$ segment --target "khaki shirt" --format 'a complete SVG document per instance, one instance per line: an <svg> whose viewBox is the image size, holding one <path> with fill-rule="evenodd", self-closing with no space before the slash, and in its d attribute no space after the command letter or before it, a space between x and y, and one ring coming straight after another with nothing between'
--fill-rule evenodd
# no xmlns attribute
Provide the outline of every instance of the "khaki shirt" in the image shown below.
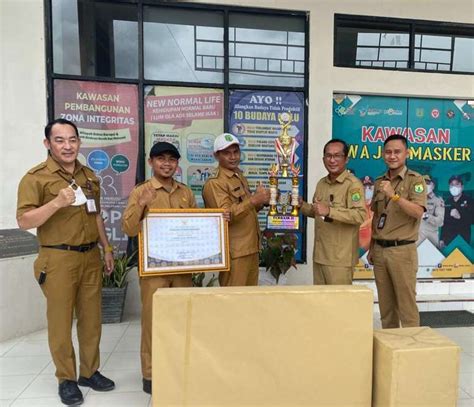
<svg viewBox="0 0 474 407"><path fill-rule="evenodd" d="M242 257L259 251L260 237L260 230L257 215L257 211L250 201L251 195L247 181L240 170L236 172L220 167L218 167L216 174L207 180L203 188L203 197L206 208L217 208L230 209L231 213L231 220L229 224L229 233L230 253L232 258Z"/></svg>
<svg viewBox="0 0 474 407"><path fill-rule="evenodd" d="M319 181L313 198L313 202L317 200L329 206L329 214L326 221L319 216L315 216L312 205L305 202L301 208L304 215L315 218L315 239L313 255L313 262L325 265L352 267L358 262L359 234L359 227L364 221L366 217L366 211L362 183L346 169L333 183L327 175Z"/></svg>
<svg viewBox="0 0 474 407"><path fill-rule="evenodd" d="M374 213L372 225L372 239L391 240L408 240L417 241L421 218L415 218L405 213L400 207L398 203L388 199L383 192L379 192L379 187L382 180L390 180L393 188L402 198L426 208L426 201L427 195L426 190L425 180L420 174L405 167L401 173L391 180L388 175L388 172L376 179L374 189L377 192L372 201L371 208ZM386 213L385 225L382 229L377 228L382 213Z"/></svg>
<svg viewBox="0 0 474 407"><path fill-rule="evenodd" d="M76 160L74 174L67 173L50 155L46 161L31 169L21 180L18 189L17 212L17 218L30 210L43 206L57 197L61 189L67 188L73 178L79 187L80 186L86 196L94 198L98 214L100 211L100 184L93 171ZM78 245L96 242L99 238L96 218L97 214L87 214L85 204L80 206L69 206L58 210L42 225L37 228L37 237L40 245L57 245L61 244Z"/></svg>
<svg viewBox="0 0 474 407"><path fill-rule="evenodd" d="M150 209L178 209L197 208L195 198L190 188L183 184L173 180L172 186L169 192L156 178L152 178L136 186L130 194L127 206L123 214L122 221L122 229L128 236L132 237L138 235L141 227L141 220L146 216ZM156 197L148 206L144 207L140 206L138 202L141 194L149 183L156 191Z"/></svg>

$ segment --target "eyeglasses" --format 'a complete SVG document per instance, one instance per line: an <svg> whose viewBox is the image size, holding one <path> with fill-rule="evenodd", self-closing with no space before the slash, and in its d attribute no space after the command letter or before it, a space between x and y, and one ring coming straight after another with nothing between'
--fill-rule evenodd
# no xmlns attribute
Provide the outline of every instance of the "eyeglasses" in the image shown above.
<svg viewBox="0 0 474 407"><path fill-rule="evenodd" d="M156 160L160 163L169 163L174 164L178 162L178 159L174 157L170 157L160 156L162 155L158 156L157 155Z"/></svg>
<svg viewBox="0 0 474 407"><path fill-rule="evenodd" d="M334 159L336 161L340 161L344 159L345 157L346 156L342 153L337 153L335 154L324 154L324 159L329 160Z"/></svg>

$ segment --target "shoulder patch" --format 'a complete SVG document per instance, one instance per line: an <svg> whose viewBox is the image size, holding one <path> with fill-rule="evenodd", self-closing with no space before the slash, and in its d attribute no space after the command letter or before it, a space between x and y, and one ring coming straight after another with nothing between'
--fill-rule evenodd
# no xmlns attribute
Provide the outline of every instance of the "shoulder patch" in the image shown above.
<svg viewBox="0 0 474 407"><path fill-rule="evenodd" d="M382 175L381 175L377 177L376 176L376 180L383 179L384 175L383 173Z"/></svg>
<svg viewBox="0 0 474 407"><path fill-rule="evenodd" d="M416 183L414 186L414 191L417 193L422 193L424 191L424 187L423 183Z"/></svg>
<svg viewBox="0 0 474 407"><path fill-rule="evenodd" d="M360 188L355 188L350 190L351 199L353 202L357 202L361 200L362 194Z"/></svg>
<svg viewBox="0 0 474 407"><path fill-rule="evenodd" d="M45 162L43 162L38 165L34 167L28 171L29 174L33 174L42 169L46 167L47 165L47 163Z"/></svg>

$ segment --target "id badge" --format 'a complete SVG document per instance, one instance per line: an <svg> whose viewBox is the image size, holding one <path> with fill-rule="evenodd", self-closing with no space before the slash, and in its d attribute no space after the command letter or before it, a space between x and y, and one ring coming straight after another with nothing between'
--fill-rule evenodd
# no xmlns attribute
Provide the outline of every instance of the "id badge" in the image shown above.
<svg viewBox="0 0 474 407"><path fill-rule="evenodd" d="M96 200L92 198L88 198L86 202L86 212L89 214L95 214L97 213L97 209L95 201Z"/></svg>
<svg viewBox="0 0 474 407"><path fill-rule="evenodd" d="M385 225L386 221L387 215L386 213L382 213L378 221L377 228L378 229L383 229Z"/></svg>

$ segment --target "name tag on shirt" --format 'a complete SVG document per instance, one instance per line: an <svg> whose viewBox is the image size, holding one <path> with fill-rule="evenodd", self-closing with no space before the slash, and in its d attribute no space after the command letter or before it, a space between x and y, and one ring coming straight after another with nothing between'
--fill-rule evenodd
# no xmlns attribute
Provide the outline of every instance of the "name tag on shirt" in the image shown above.
<svg viewBox="0 0 474 407"><path fill-rule="evenodd" d="M386 213L382 213L378 221L377 228L378 229L382 229L384 228L387 216L387 214Z"/></svg>
<svg viewBox="0 0 474 407"><path fill-rule="evenodd" d="M95 214L97 213L97 209L95 201L93 198L88 198L86 202L86 212L89 214Z"/></svg>

